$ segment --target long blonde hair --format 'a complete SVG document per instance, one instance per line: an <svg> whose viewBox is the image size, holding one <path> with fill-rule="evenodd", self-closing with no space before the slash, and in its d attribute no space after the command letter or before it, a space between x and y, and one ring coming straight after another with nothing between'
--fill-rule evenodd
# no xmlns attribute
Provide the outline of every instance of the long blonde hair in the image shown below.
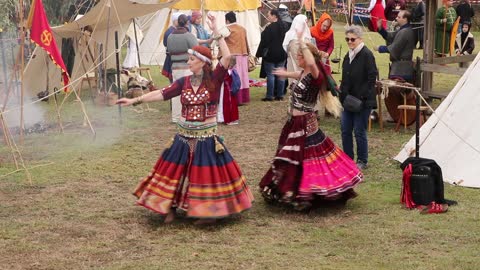
<svg viewBox="0 0 480 270"><path fill-rule="evenodd" d="M310 43L306 43L308 48L314 57L315 62L320 73L323 78L322 84L319 93L318 98L322 106L326 108L326 110L336 117L340 117L342 110L342 106L338 98L332 95L332 94L327 88L328 83L325 69L320 52L315 45Z"/></svg>

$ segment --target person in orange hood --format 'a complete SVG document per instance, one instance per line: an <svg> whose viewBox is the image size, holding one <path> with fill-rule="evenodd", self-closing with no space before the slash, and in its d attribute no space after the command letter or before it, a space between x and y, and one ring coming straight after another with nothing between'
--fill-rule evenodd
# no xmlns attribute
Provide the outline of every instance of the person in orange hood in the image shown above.
<svg viewBox="0 0 480 270"><path fill-rule="evenodd" d="M334 48L334 33L331 27L332 27L333 21L330 15L326 13L323 13L320 18L317 22L316 25L310 28L311 35L315 39L316 45L319 50L322 54L322 58L328 72L332 72L330 66L328 59L332 52Z"/></svg>

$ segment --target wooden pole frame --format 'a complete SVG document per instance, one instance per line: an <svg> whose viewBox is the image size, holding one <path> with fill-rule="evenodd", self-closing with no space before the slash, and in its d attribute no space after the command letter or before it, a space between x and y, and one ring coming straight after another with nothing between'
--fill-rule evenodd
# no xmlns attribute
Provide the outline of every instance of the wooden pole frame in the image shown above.
<svg viewBox="0 0 480 270"><path fill-rule="evenodd" d="M20 75L21 85L21 93L20 102L21 106L20 119L20 144L23 144L24 140L24 87L23 80L24 76L23 72L25 65L24 59L25 55L24 56L25 40L25 32L24 13L23 0L19 0L19 14L20 22L19 20L20 36L20 59L21 67L20 71L21 71Z"/></svg>

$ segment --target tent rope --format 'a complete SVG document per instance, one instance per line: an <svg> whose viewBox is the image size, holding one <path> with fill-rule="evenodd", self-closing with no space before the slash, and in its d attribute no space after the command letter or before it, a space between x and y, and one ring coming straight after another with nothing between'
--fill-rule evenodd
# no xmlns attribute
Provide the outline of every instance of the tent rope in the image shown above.
<svg viewBox="0 0 480 270"><path fill-rule="evenodd" d="M424 103L432 112L432 114L436 116L440 123L441 122L448 129L459 139L473 150L478 154L480 154L480 150L478 149L459 135L455 130L451 127L442 119L443 115L440 115L437 113L435 111L422 95L420 91L421 89L417 87L403 86L402 84L402 88L414 90ZM396 86L394 82L388 83L389 82L385 80L381 83L387 86L392 86L392 87ZM429 135L429 134L424 137L424 141ZM457 95L458 91L454 94ZM455 98L452 98L452 102L453 100ZM450 102L448 105L452 104ZM419 144L423 144L423 142ZM407 150L405 148L405 147L403 149Z"/></svg>

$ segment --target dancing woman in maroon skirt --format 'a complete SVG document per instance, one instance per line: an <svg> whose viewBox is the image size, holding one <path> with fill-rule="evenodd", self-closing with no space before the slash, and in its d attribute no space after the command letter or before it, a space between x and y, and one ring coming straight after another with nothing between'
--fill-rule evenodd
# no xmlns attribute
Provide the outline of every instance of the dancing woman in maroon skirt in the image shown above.
<svg viewBox="0 0 480 270"><path fill-rule="evenodd" d="M176 209L183 209L186 213L187 217L198 218L198 223L211 223L217 219L239 213L250 208L253 200L253 196L246 184L246 180L237 164L226 148L221 139L217 134L217 104L219 99L220 87L226 74L230 58L230 53L222 36L218 34L215 17L209 15L207 22L219 44L223 56L213 72L211 64L212 56L208 48L201 46L196 46L189 50L189 55L188 65L193 74L182 78L165 88L151 92L134 99L121 98L117 103L126 106L137 103L167 100L180 95L182 106L182 114L177 126L178 132L173 139L171 146L164 151L149 175L141 181L133 194L138 197L138 204L165 216L165 223L171 222L174 218Z"/></svg>
<svg viewBox="0 0 480 270"><path fill-rule="evenodd" d="M349 157L328 137L322 131L319 127L315 110L315 105L318 98L323 103L328 111L337 116L340 114L341 106L338 100L331 93L326 90L324 72L319 51L314 45L303 43L303 38L298 38L300 49L297 56L298 64L304 71L288 72L284 69L276 70L275 75L293 78L298 81L291 85L291 95L289 101L289 117L281 132L277 150L270 169L262 179L260 183L261 192L266 201L292 206L297 210L309 209L314 201L331 200L340 200L345 201L356 196L353 188L362 181L363 176L353 160Z"/></svg>

